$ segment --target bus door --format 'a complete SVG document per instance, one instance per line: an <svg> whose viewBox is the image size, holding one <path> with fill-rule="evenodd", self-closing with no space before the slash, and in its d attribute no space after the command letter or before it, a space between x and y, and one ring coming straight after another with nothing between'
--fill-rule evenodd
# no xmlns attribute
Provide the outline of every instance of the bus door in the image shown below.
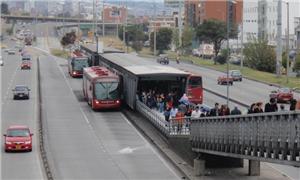
<svg viewBox="0 0 300 180"><path fill-rule="evenodd" d="M189 76L187 83L187 85L186 92L189 99L192 103L198 104L202 104L203 102L203 92L202 81L202 77L200 76Z"/></svg>

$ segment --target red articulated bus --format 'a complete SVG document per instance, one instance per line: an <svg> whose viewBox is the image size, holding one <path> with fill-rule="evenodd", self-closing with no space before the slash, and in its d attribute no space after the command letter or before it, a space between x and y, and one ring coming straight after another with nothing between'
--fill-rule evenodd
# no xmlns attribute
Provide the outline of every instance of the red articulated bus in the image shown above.
<svg viewBox="0 0 300 180"><path fill-rule="evenodd" d="M193 74L190 74L187 80L186 93L189 99L189 101L195 104L202 104L203 102L203 91L202 76Z"/></svg>
<svg viewBox="0 0 300 180"><path fill-rule="evenodd" d="M89 105L91 105L92 109L95 110L120 108L121 104L121 85L119 76L115 74L106 68L104 67L97 66L93 66L93 67L84 68L83 73L83 93L85 98Z"/></svg>
<svg viewBox="0 0 300 180"><path fill-rule="evenodd" d="M88 57L80 51L79 50L75 50L71 55L69 59L68 60L68 70L71 77L82 77L83 73L83 68L88 67Z"/></svg>

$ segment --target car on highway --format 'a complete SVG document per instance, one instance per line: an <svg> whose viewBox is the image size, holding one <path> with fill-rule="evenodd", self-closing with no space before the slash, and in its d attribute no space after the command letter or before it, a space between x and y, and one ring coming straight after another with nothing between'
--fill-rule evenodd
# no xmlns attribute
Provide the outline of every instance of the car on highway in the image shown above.
<svg viewBox="0 0 300 180"><path fill-rule="evenodd" d="M20 60L25 61L30 61L31 60L31 56L29 54L25 54L28 52L23 52L21 53L22 55L22 59Z"/></svg>
<svg viewBox="0 0 300 180"><path fill-rule="evenodd" d="M233 85L233 78L229 76L227 79L227 75L222 75L224 76L219 76L217 80L217 81L218 84L222 85L226 84Z"/></svg>
<svg viewBox="0 0 300 180"><path fill-rule="evenodd" d="M30 70L31 68L31 62L29 61L22 61L21 66L21 70L25 70L23 69Z"/></svg>
<svg viewBox="0 0 300 180"><path fill-rule="evenodd" d="M11 49L10 50L9 49L7 53L9 54L7 55L15 55L16 53L16 51Z"/></svg>
<svg viewBox="0 0 300 180"><path fill-rule="evenodd" d="M169 59L167 55L165 54L160 54L158 58L157 57L157 62L161 64L169 64Z"/></svg>
<svg viewBox="0 0 300 180"><path fill-rule="evenodd" d="M21 125L12 125L14 126L9 126L7 130L6 129L6 134L4 134L5 139L4 142L4 146L5 152L14 151L32 151L32 139L33 133L31 133L29 128L27 126Z"/></svg>
<svg viewBox="0 0 300 180"><path fill-rule="evenodd" d="M30 89L27 87L29 86L23 85L16 85L14 89L12 89L13 93L13 98L14 100L19 99L29 99L30 97L30 93L29 95Z"/></svg>
<svg viewBox="0 0 300 180"><path fill-rule="evenodd" d="M0 57L0 66L4 66L4 62L1 56Z"/></svg>
<svg viewBox="0 0 300 180"><path fill-rule="evenodd" d="M233 78L234 81L242 81L243 78L241 73L240 70L230 70L229 73L230 77Z"/></svg>
<svg viewBox="0 0 300 180"><path fill-rule="evenodd" d="M7 52L11 49L7 48L3 50L5 51L3 52L9 53Z"/></svg>
<svg viewBox="0 0 300 180"><path fill-rule="evenodd" d="M289 88L279 88L279 89L272 91L271 92L269 96L271 98L273 98L277 100L277 102L281 102L286 103L290 102L293 98L294 97L293 92L293 90Z"/></svg>

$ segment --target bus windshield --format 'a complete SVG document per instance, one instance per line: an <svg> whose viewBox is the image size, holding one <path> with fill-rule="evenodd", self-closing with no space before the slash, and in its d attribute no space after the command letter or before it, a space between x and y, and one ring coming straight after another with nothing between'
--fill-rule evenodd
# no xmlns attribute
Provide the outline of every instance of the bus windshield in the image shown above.
<svg viewBox="0 0 300 180"><path fill-rule="evenodd" d="M202 77L193 77L193 76L189 78L188 85L190 88L202 87Z"/></svg>
<svg viewBox="0 0 300 180"><path fill-rule="evenodd" d="M118 82L98 82L96 83L95 84L95 95L96 99L101 100L115 100L119 98L118 86Z"/></svg>
<svg viewBox="0 0 300 180"><path fill-rule="evenodd" d="M73 62L73 69L76 71L83 71L83 68L88 67L88 63L87 59L74 59Z"/></svg>

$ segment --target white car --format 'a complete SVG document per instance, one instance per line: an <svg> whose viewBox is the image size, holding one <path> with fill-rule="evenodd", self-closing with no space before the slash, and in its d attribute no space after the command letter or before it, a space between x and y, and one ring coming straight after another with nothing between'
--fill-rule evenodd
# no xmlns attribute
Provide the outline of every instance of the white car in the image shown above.
<svg viewBox="0 0 300 180"><path fill-rule="evenodd" d="M9 50L8 53L10 55L15 55L16 53L16 51L14 50Z"/></svg>
<svg viewBox="0 0 300 180"><path fill-rule="evenodd" d="M4 66L4 62L1 56L0 57L0 66Z"/></svg>

